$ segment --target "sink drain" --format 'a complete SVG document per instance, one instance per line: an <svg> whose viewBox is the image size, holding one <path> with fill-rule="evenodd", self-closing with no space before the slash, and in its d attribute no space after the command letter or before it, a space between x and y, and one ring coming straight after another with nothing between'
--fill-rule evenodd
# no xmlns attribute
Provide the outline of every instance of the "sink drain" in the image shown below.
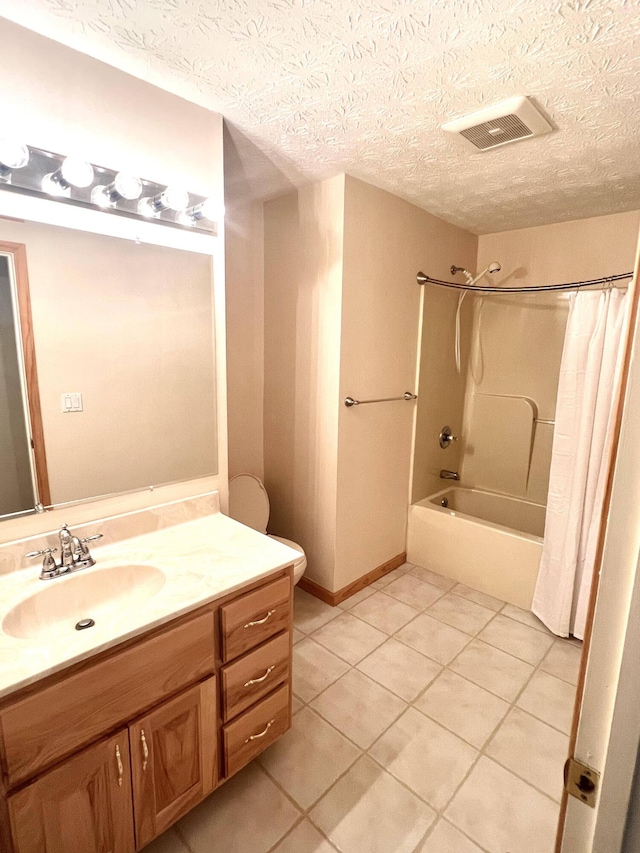
<svg viewBox="0 0 640 853"><path fill-rule="evenodd" d="M95 626L95 620L88 618L87 619L83 619L77 622L74 628L79 631Z"/></svg>

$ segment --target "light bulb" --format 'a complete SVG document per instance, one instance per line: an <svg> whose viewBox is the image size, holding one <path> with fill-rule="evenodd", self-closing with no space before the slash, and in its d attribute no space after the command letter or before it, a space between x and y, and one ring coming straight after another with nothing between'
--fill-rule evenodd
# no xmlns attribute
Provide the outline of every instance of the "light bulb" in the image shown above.
<svg viewBox="0 0 640 853"><path fill-rule="evenodd" d="M204 201L184 211L179 218L180 224L193 225L204 219L215 223L220 217L224 218L224 206L220 207L214 198L209 198Z"/></svg>
<svg viewBox="0 0 640 853"><path fill-rule="evenodd" d="M189 202L189 196L188 192L180 188L170 186L156 196L142 199L138 206L138 212L146 216L159 216L164 210L183 211L187 208Z"/></svg>
<svg viewBox="0 0 640 853"><path fill-rule="evenodd" d="M94 171L92 165L78 157L71 156L64 159L58 170L45 176L42 181L42 189L49 194L60 195L69 195L71 187L82 188L90 186L94 179Z"/></svg>
<svg viewBox="0 0 640 853"><path fill-rule="evenodd" d="M138 177L121 172L119 172L112 183L106 186L99 186L94 188L92 192L92 202L102 207L113 207L121 200L133 200L138 199L142 191L142 182Z"/></svg>
<svg viewBox="0 0 640 853"><path fill-rule="evenodd" d="M27 146L12 139L2 138L0 141L0 180L9 181L13 170L22 168L28 164L29 160L29 150Z"/></svg>

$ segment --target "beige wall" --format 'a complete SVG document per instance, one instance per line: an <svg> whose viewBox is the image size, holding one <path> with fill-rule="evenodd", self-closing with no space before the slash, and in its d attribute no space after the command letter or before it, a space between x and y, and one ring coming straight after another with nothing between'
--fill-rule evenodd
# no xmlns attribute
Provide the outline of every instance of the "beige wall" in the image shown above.
<svg viewBox="0 0 640 853"><path fill-rule="evenodd" d="M222 122L221 117L84 55L3 20L0 24L3 72L0 85L3 107L3 124L31 144L64 153L79 153L93 162L115 168L132 170L146 178L160 182L180 182L192 191L223 200ZM214 255L216 318L217 329L216 342L218 425L220 469L218 477L201 480L186 487L186 493L220 487L224 504L226 488L226 386L224 308L224 256L219 252ZM27 533L50 529L60 521L59 513L2 523L0 537L5 541ZM140 493L118 501L118 512L186 494L183 485L153 493ZM72 524L76 518L87 517L84 507L65 511L62 519ZM89 516L102 514L103 505L90 504ZM221 227L220 246L225 232Z"/></svg>
<svg viewBox="0 0 640 853"><path fill-rule="evenodd" d="M389 193L347 176L345 194L345 224L340 376L337 533L334 589L340 589L405 550L411 455L412 431L416 404L403 402L383 403L348 409L341 402L346 395L361 399L401 395L405 391L416 391L416 369L422 288L415 283L417 270L426 269L433 275L443 275L448 264L475 252L476 238ZM420 436L426 441L427 424L435 409L433 389L422 385L419 390ZM429 312L441 307L429 299ZM432 444L437 447L438 424Z"/></svg>
<svg viewBox="0 0 640 853"><path fill-rule="evenodd" d="M265 203L265 479L272 505L270 531L293 538L305 548L309 560L308 577L330 590L339 590L404 550L415 404L402 402L346 408L342 400L349 395L359 398L396 396L415 389L418 339L422 293L414 278L421 267L442 276L455 258L475 257L477 238L392 195L353 178L341 176Z"/></svg>
<svg viewBox="0 0 640 853"><path fill-rule="evenodd" d="M269 531L299 541L308 556L308 577L326 587L333 588L335 548L339 379L344 205L344 176L339 176L265 203L265 351L264 436L265 482L272 503Z"/></svg>
<svg viewBox="0 0 640 853"><path fill-rule="evenodd" d="M203 476L217 471L210 257L42 224L0 221L0 239L26 244L35 346L49 481L54 504ZM60 396L66 392L81 392L85 409L80 413L63 413Z"/></svg>
<svg viewBox="0 0 640 853"><path fill-rule="evenodd" d="M569 300L566 294L473 297L472 353L468 377L462 471L464 484L512 493L539 502L546 502L553 435L553 425L540 424L531 432L530 415L549 420L554 420L558 379ZM638 211L481 236L479 240L477 269L481 270L494 260L501 263L502 271L491 276L491 282L509 287L547 284L593 278L632 270L640 217ZM528 398L534 406L523 402L522 397Z"/></svg>
<svg viewBox="0 0 640 853"><path fill-rule="evenodd" d="M237 200L226 198L226 232L225 253L227 340L228 419L229 441L229 476L244 472L252 473L262 479L264 475L263 421L264 377L264 261L263 206L261 202Z"/></svg>

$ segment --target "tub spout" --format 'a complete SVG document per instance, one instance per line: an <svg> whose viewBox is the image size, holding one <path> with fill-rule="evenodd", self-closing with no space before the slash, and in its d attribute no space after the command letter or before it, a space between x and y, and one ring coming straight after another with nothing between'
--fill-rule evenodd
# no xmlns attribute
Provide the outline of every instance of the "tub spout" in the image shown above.
<svg viewBox="0 0 640 853"><path fill-rule="evenodd" d="M459 481L460 478L458 472L446 470L441 470L439 475L441 479Z"/></svg>

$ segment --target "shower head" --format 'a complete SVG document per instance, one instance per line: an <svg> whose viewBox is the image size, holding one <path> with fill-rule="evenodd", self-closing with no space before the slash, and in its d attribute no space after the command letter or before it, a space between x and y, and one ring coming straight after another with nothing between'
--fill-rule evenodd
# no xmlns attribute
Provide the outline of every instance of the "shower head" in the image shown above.
<svg viewBox="0 0 640 853"><path fill-rule="evenodd" d="M474 285L482 278L486 275L495 273L501 271L501 265L497 262L491 262L483 271L478 274L475 278L471 279L471 276L468 276L468 282L470 286Z"/></svg>
<svg viewBox="0 0 640 853"><path fill-rule="evenodd" d="M463 272L469 286L474 286L485 274L492 274L501 270L501 266L499 262L492 262L480 273L474 277L463 267L452 265L451 268L451 274L454 275L458 272Z"/></svg>

